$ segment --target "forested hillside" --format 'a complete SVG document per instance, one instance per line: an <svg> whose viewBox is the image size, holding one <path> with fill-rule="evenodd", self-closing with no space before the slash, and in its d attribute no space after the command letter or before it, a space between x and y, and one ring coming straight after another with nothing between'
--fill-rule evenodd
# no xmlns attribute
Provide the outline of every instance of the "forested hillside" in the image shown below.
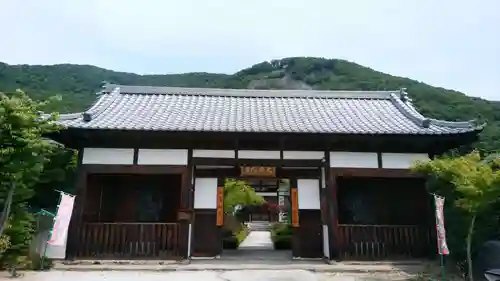
<svg viewBox="0 0 500 281"><path fill-rule="evenodd" d="M103 81L120 84L202 87L241 88L275 88L349 90L390 90L406 88L417 107L424 115L435 118L450 120L467 120L472 119L489 123L476 147L489 152L500 150L500 103L469 97L459 92L430 86L420 82L406 78L392 76L348 61L332 59L298 57L260 63L231 75L206 73L193 73L166 75L139 75L131 73L118 72L87 65L73 65L67 64L46 66L30 65L9 65L0 63L0 91L7 92L17 89L22 89L35 99L45 99L52 96L61 95L62 99L47 109L63 112L74 112L84 110L96 99L95 93Z"/></svg>

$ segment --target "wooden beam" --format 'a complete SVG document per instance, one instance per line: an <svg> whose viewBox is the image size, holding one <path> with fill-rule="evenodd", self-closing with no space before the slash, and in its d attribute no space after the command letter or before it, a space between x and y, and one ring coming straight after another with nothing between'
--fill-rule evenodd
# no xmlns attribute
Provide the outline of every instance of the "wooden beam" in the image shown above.
<svg viewBox="0 0 500 281"><path fill-rule="evenodd" d="M368 177L391 178L423 178L424 176L423 174L419 174L412 171L408 169L393 169L371 168L331 168L330 172L337 177Z"/></svg>
<svg viewBox="0 0 500 281"><path fill-rule="evenodd" d="M180 174L184 173L188 166L166 165L110 165L88 164L84 164L79 167L88 174Z"/></svg>
<svg viewBox="0 0 500 281"><path fill-rule="evenodd" d="M280 179L285 178L320 178L321 172L319 168L317 169L281 169L277 168L276 173L276 178ZM230 178L241 178L240 169L236 167L235 168L221 169L195 169L195 177L207 177Z"/></svg>

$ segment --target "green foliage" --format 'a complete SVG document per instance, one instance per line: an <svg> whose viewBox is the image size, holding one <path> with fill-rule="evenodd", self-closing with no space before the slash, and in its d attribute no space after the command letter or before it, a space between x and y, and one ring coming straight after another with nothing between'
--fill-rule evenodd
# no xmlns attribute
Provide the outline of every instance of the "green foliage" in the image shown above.
<svg viewBox="0 0 500 281"><path fill-rule="evenodd" d="M486 161L482 160L479 153L475 152L464 156L453 158L446 157L438 158L428 162L418 162L413 169L417 172L423 173L429 176L428 185L428 190L446 198L444 207L448 242L452 256L464 270L466 265L471 265L476 250L486 241L490 239L498 239L500 233L499 229L500 225L499 217L500 213L500 170L496 169L498 164L498 160ZM469 266L469 277L471 271Z"/></svg>
<svg viewBox="0 0 500 281"><path fill-rule="evenodd" d="M284 250L291 249L292 243L293 232L293 228L290 224L286 223L275 223L271 225L271 238L273 242L275 250Z"/></svg>
<svg viewBox="0 0 500 281"><path fill-rule="evenodd" d="M24 89L33 99L44 100L51 96L60 95L62 99L47 106L47 110L55 110L61 112L78 112L84 110L95 101L96 97L94 93L99 90L100 85L103 80L119 84L151 85L158 86L216 87L225 88L247 88L254 84L259 88L290 88L308 85L313 89L332 90L391 90L406 88L418 109L427 117L449 120L469 120L475 118L479 121L488 123L475 147L487 153L500 150L500 143L496 140L500 139L500 102L489 101L478 98L471 98L459 92L430 86L420 82L406 78L393 76L344 60L317 58L296 57L260 63L231 75L203 73L192 73L168 75L141 75L113 71L86 65L72 65L68 64L48 66L28 65L9 65L0 63L0 91L12 91L19 88Z"/></svg>
<svg viewBox="0 0 500 281"><path fill-rule="evenodd" d="M234 208L238 205L244 206L255 205L259 205L265 202L263 197L256 194L253 188L246 183L245 181L233 179L226 179L224 186L224 214L233 214Z"/></svg>
<svg viewBox="0 0 500 281"><path fill-rule="evenodd" d="M58 162L59 167L50 167L49 162L61 153L62 148L43 137L48 134L61 129L52 122L58 115L48 117L40 115L39 110L48 104L34 102L25 94L19 90L11 94L0 93L0 198L5 198L8 191L11 187L15 187L9 218L9 226L4 233L10 244L0 257L0 266L14 268L21 266L26 266L29 262L27 258L30 244L34 230L33 225L34 219L30 209L29 202L35 195L40 196L37 189L41 181L47 183L54 180L52 172L59 169L63 169L68 165L62 161Z"/></svg>
<svg viewBox="0 0 500 281"><path fill-rule="evenodd" d="M287 223L283 223L277 222L278 223L273 223L271 226L271 234L277 236L292 235L293 233L293 229L291 225Z"/></svg>
<svg viewBox="0 0 500 281"><path fill-rule="evenodd" d="M237 249L238 247L248 235L249 234L249 230L247 226L242 223L240 223L236 228L231 231L227 231L225 228L226 232L224 233L223 242L223 248L226 249Z"/></svg>
<svg viewBox="0 0 500 281"><path fill-rule="evenodd" d="M441 181L449 182L446 192L454 194L454 202L455 206L470 214L478 213L498 200L498 196L500 196L500 170L493 170L492 164L488 162L483 162L479 153L475 152L464 156L453 158L438 158L432 161L417 163L414 169L418 172L431 175Z"/></svg>
<svg viewBox="0 0 500 281"><path fill-rule="evenodd" d="M10 247L10 237L7 235L4 234L0 236L0 258L2 257L4 252Z"/></svg>

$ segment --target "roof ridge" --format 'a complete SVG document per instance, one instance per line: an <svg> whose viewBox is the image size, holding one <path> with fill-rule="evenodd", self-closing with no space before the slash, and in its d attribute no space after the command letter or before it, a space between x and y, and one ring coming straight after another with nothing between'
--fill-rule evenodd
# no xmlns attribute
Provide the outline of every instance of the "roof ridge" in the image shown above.
<svg viewBox="0 0 500 281"><path fill-rule="evenodd" d="M484 127L485 124L477 126L475 120L465 121L448 121L435 119L426 117L419 112L413 105L412 100L408 96L406 89L400 89L400 98L395 95L391 95L391 101L400 112L406 117L413 122L419 126L424 128L428 128L432 125L440 127L457 128L472 128L476 127L479 128Z"/></svg>
<svg viewBox="0 0 500 281"><path fill-rule="evenodd" d="M87 110L82 114L83 120L83 121L88 122L90 121L97 116L102 113L117 99L120 94L120 89L119 87L115 87L108 95L103 95Z"/></svg>
<svg viewBox="0 0 500 281"><path fill-rule="evenodd" d="M390 99L390 95L399 93L399 90L390 91L386 90L374 91L350 90L320 90L290 89L271 89L267 90L261 89L244 89L222 88L207 88L185 87L154 86L121 85L115 84L107 84L103 86L103 92L110 92L119 87L121 94L142 94L165 95L185 95L208 96L250 97L275 98L303 98L307 97L320 98L342 98L365 99Z"/></svg>

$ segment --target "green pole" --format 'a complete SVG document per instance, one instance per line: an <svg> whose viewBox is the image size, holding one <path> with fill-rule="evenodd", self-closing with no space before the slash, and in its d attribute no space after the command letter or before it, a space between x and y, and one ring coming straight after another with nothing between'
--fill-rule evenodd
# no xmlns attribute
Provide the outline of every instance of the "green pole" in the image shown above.
<svg viewBox="0 0 500 281"><path fill-rule="evenodd" d="M41 262L40 267L41 270L44 270L44 265L46 254L47 249L48 245L48 241L50 240L52 234L55 216L57 214L61 200L62 196L62 192L59 191L60 195L58 201L57 207L56 209L56 213L52 215L52 225L51 229L48 234L47 239L45 242L43 254L41 258ZM52 213L46 212L47 213L51 214Z"/></svg>
<svg viewBox="0 0 500 281"><path fill-rule="evenodd" d="M445 275L445 269L444 260L444 256L443 254L439 255L441 256L440 260L441 260L442 278L442 281L445 281L446 280Z"/></svg>

